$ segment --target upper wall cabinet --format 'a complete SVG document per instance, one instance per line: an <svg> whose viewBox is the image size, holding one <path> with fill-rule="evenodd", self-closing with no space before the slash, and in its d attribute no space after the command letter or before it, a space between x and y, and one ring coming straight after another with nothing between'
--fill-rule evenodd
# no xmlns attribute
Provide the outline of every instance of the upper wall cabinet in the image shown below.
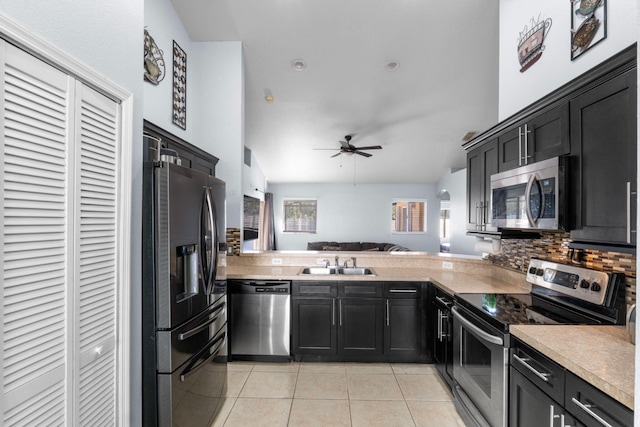
<svg viewBox="0 0 640 427"><path fill-rule="evenodd" d="M636 69L632 68L598 85L572 100L570 104L571 124L571 196L575 210L574 217L575 223L571 233L572 240L612 244L633 245L636 241L636 147L637 143L636 116L637 104Z"/></svg>
<svg viewBox="0 0 640 427"><path fill-rule="evenodd" d="M484 232L491 231L491 196L490 181L491 175L498 172L498 149L496 140L492 140L468 152L467 157L467 231Z"/></svg>
<svg viewBox="0 0 640 427"><path fill-rule="evenodd" d="M498 139L499 159L498 169L501 172L532 163L569 153L570 149L569 136L569 106L566 102L551 109L531 116L499 135Z"/></svg>

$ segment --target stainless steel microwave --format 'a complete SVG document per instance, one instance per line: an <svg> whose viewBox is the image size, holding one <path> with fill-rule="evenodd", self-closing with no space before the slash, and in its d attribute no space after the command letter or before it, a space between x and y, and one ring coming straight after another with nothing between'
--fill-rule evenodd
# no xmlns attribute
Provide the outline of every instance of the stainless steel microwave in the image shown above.
<svg viewBox="0 0 640 427"><path fill-rule="evenodd" d="M565 210L567 190L566 184L568 180L567 161L566 157L556 157L538 162L500 173L491 176L491 201L492 211L491 226L500 229L519 229L562 230L566 228L566 214Z"/></svg>

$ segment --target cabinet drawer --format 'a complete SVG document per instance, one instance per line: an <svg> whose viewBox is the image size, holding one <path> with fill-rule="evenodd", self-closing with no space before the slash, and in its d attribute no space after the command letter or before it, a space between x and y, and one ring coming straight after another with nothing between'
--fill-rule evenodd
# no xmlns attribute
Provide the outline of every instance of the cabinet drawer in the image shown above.
<svg viewBox="0 0 640 427"><path fill-rule="evenodd" d="M527 345L516 339L513 347L511 351L511 366L516 369L548 395L554 400L560 403L564 403L566 369L561 366L542 354Z"/></svg>
<svg viewBox="0 0 640 427"><path fill-rule="evenodd" d="M413 298L417 299L421 297L422 291L422 283L418 282L387 282L384 286L384 296L387 298L398 298L409 299Z"/></svg>
<svg viewBox="0 0 640 427"><path fill-rule="evenodd" d="M365 297L381 297L383 292L383 282L367 282L353 281L351 282L343 282L339 283L339 295L342 296Z"/></svg>
<svg viewBox="0 0 640 427"><path fill-rule="evenodd" d="M599 427L606 425L602 421L614 426L633 426L633 411L595 387L568 371L566 380L565 409L587 426L595 426Z"/></svg>
<svg viewBox="0 0 640 427"><path fill-rule="evenodd" d="M292 294L295 296L317 296L336 297L338 293L338 287L335 282L327 281L294 281L292 284Z"/></svg>

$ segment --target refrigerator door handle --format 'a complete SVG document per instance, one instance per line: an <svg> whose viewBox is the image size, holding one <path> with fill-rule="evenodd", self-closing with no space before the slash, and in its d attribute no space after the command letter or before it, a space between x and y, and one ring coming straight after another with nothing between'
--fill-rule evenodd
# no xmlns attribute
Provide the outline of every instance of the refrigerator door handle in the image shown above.
<svg viewBox="0 0 640 427"><path fill-rule="evenodd" d="M216 256L216 247L214 246L214 242L215 230L214 232L215 220L213 213L211 195L208 187L204 187L204 191L203 204L201 212L201 231L202 245L201 260L205 294L210 294L212 278L213 278L214 270L213 260ZM207 251L210 246L212 253L210 258L207 257ZM207 225L212 230L210 235L206 234Z"/></svg>
<svg viewBox="0 0 640 427"><path fill-rule="evenodd" d="M213 288L213 282L216 278L217 274L219 252L218 220L217 211L216 207L215 200L211 195L212 188L209 188L210 206L210 213L212 220L211 234L212 246L212 261L211 259L212 268L211 266L212 272L210 284L212 290Z"/></svg>
<svg viewBox="0 0 640 427"><path fill-rule="evenodd" d="M226 331L219 336L215 337L207 343L207 345L194 356L192 362L188 364L184 371L180 375L180 381L183 382L189 377L198 371L202 368L216 356L219 352L226 338ZM208 351L210 351L210 355L198 363L199 359ZM211 351L211 348L217 344L215 350Z"/></svg>

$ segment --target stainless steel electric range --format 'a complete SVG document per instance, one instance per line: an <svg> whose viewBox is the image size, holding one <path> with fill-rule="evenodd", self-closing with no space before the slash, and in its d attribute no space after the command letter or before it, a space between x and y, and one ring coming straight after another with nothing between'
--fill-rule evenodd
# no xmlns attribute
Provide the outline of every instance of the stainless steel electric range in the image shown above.
<svg viewBox="0 0 640 427"><path fill-rule="evenodd" d="M508 418L509 350L511 344L509 326L516 324L624 324L626 311L624 296L624 275L593 270L581 267L536 259L531 259L525 279L532 285L531 293L513 294L457 294L452 312L454 317L454 363L453 372L455 383L454 392L458 411L468 426L506 426Z"/></svg>

